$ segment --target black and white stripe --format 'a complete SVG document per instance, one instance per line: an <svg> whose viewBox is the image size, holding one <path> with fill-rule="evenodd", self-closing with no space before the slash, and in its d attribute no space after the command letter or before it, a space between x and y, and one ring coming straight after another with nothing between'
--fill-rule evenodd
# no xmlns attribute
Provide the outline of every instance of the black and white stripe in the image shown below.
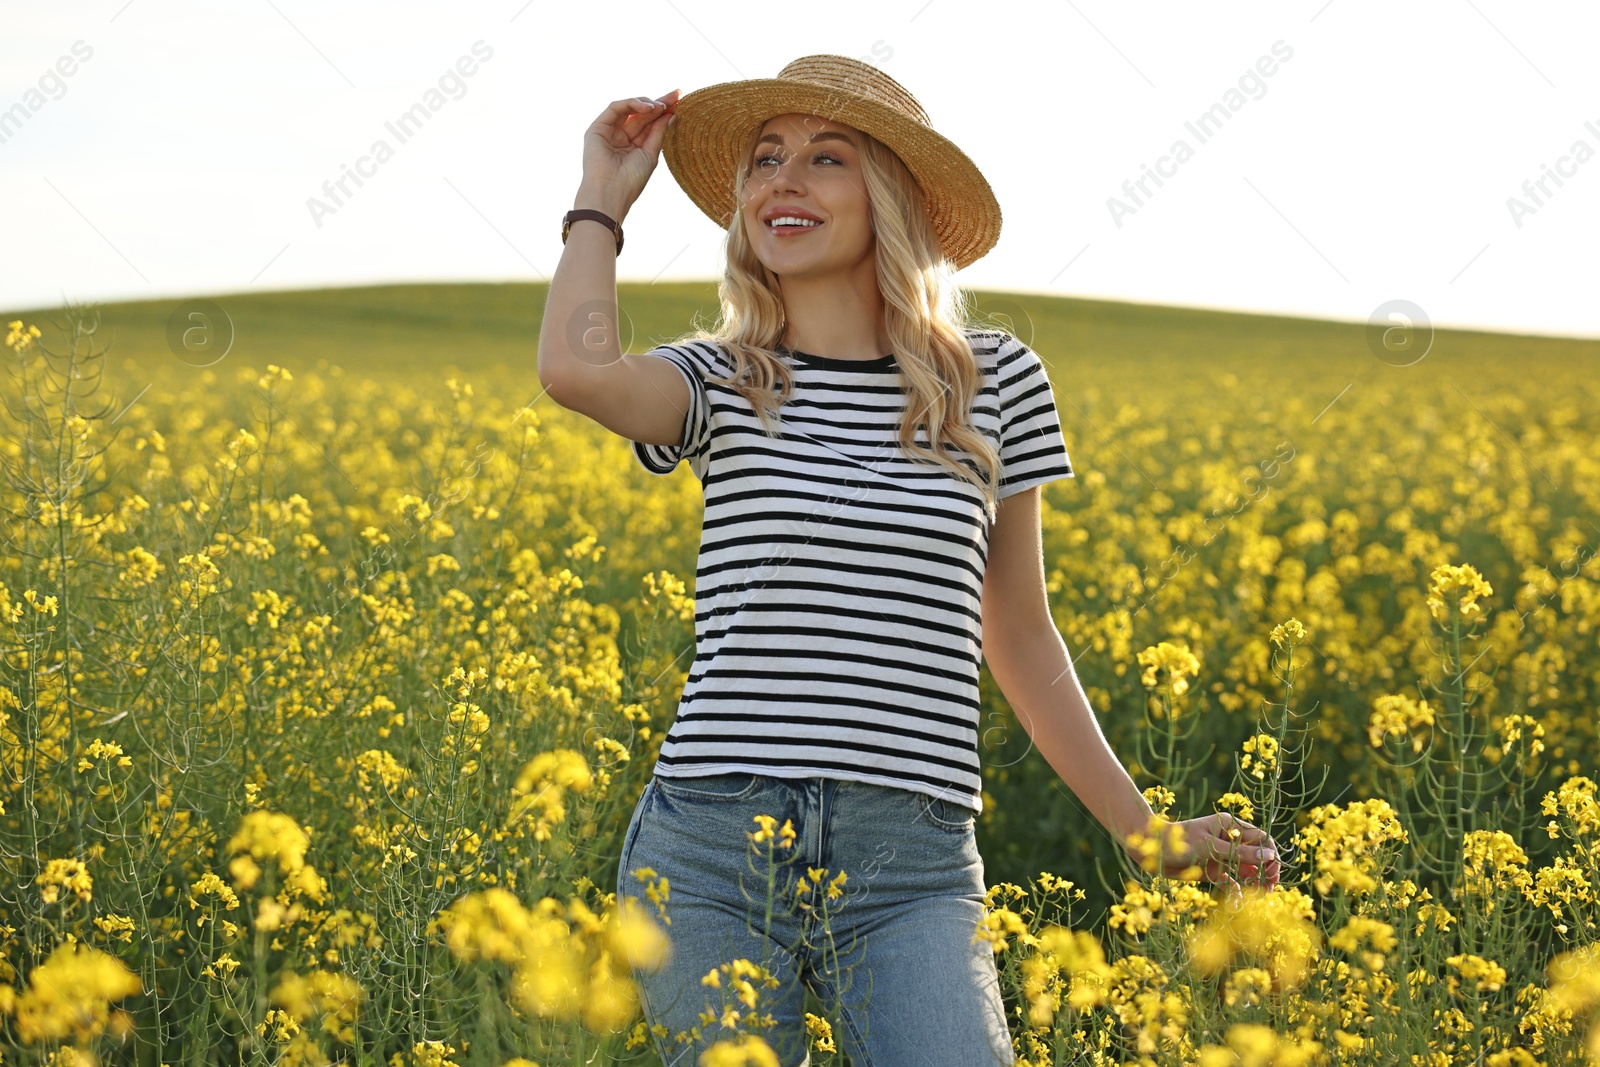
<svg viewBox="0 0 1600 1067"><path fill-rule="evenodd" d="M632 442L635 456L648 472L667 475L686 459L702 485L705 506L695 585L696 656L655 770L664 777L742 771L790 777L825 776L901 787L951 799L981 812L981 780L977 749L982 584L989 535L978 488L944 469L905 454L894 440L905 399L894 356L863 362L784 352L795 372L795 394L781 410L782 438L768 438L750 404L731 389L705 380L731 372L731 357L709 342L689 341L652 350L682 370L692 390L681 447ZM1009 333L968 330L984 378L973 404L973 426L999 444L1002 462L1001 497L1072 474L1049 378L1038 355Z"/></svg>

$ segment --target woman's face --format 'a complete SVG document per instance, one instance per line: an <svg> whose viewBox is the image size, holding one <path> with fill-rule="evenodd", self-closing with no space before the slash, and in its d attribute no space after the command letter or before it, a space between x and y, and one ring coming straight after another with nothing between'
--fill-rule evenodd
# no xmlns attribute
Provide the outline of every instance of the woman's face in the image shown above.
<svg viewBox="0 0 1600 1067"><path fill-rule="evenodd" d="M792 113L770 118L763 126L750 159L751 173L744 186L743 218L750 243L761 262L780 277L822 276L850 270L875 253L868 197L861 169L861 133L852 127L811 115ZM810 228L785 227L775 230L766 220L789 213L820 221Z"/></svg>

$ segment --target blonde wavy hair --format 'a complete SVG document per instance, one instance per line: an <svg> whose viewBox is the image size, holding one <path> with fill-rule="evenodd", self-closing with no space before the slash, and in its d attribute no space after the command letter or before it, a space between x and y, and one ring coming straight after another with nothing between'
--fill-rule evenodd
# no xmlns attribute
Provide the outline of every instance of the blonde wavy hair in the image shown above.
<svg viewBox="0 0 1600 1067"><path fill-rule="evenodd" d="M898 430L898 443L910 456L942 465L981 489L989 522L995 521L1000 460L997 444L971 425L970 412L983 378L965 329L982 325L966 293L954 282L955 266L944 256L931 225L920 186L898 156L880 141L860 131L862 169L876 241L876 280L885 306L885 327L907 388L906 408ZM788 368L775 352L787 325L777 278L756 256L738 211L727 231L727 267L719 286L720 321L708 329L699 326L676 342L695 340L715 343L731 355L735 367L730 377L709 379L737 391L751 403L768 435L777 437L781 406L792 396L793 381ZM736 203L742 204L753 152L762 124L753 129L736 180ZM977 458L981 472L958 459L957 451ZM919 428L926 428L928 446L914 441Z"/></svg>

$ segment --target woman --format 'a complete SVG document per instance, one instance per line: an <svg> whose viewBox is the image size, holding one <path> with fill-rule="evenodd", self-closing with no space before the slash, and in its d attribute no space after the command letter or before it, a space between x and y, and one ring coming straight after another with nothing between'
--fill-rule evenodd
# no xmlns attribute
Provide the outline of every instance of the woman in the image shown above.
<svg viewBox="0 0 1600 1067"><path fill-rule="evenodd" d="M809 987L835 1017L836 1035L856 1065L1013 1063L991 949L974 935L986 891L973 826L982 805L977 726L980 655L1051 767L1122 844L1146 829L1152 811L1102 737L1047 608L1041 549L1039 485L1071 474L1050 383L1038 356L1009 333L972 328L952 274L993 248L1001 215L985 178L900 85L871 66L839 56L806 56L770 78L613 102L585 134L584 174L540 330L539 377L554 399L627 437L645 469L665 476L685 458L702 484L705 507L696 583L696 654L676 717L625 835L617 893L642 899L649 873L668 879L671 959L659 972L638 974L645 1014L666 1064L693 1064L701 1049L730 1033L721 1016L730 1006L790 1064L806 1063L803 999ZM621 223L662 153L688 196L728 233L721 324L641 356L620 354L615 329L615 260L622 247ZM1230 871L1275 884L1276 846L1263 831L1225 815L1178 822L1183 842L1160 861L1169 875L1191 867L1238 890ZM702 979L738 957L765 965L777 982L754 988L771 1028L745 1017L748 1005ZM770 911L766 874L779 861Z"/></svg>

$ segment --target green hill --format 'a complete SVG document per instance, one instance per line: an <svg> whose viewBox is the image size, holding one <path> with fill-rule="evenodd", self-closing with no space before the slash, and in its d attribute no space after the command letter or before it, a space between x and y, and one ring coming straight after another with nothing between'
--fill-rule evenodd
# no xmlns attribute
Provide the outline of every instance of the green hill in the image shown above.
<svg viewBox="0 0 1600 1067"><path fill-rule="evenodd" d="M1375 371L1428 375L1444 368L1542 365L1557 373L1600 362L1600 341L1440 330L1426 359L1415 367L1387 368L1367 348L1364 324L1058 297L977 292L974 298L979 309L1041 352L1059 385L1075 380L1112 388L1144 369L1165 377L1187 371L1261 374L1264 389L1363 377ZM270 361L300 372L327 360L357 374L424 371L470 375L475 368L526 366L531 381L535 376L537 341L547 286L529 283L393 284L339 289L242 293L210 297L233 321L237 339L225 362L263 366ZM632 327L631 351L642 351L690 331L696 313L706 325L717 317L716 285L708 282L619 285L625 338ZM103 304L104 337L111 345L113 368L141 369L153 363L181 366L166 346L166 322L183 299ZM59 307L4 312L4 321L59 319Z"/></svg>

